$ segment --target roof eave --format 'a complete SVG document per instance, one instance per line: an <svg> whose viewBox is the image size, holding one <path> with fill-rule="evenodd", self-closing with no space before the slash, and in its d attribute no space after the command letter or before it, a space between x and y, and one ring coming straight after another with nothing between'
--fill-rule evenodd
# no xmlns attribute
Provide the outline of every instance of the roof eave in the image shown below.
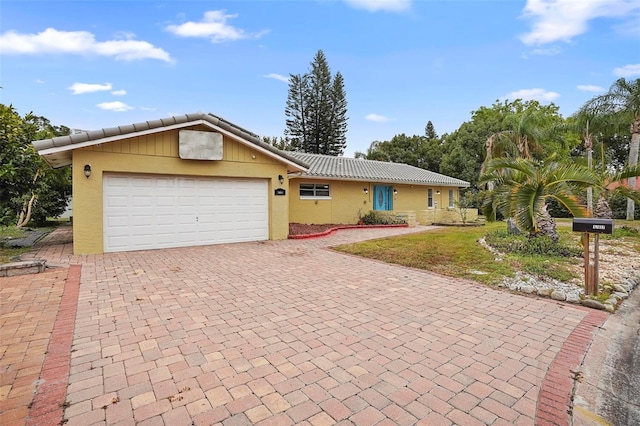
<svg viewBox="0 0 640 426"><path fill-rule="evenodd" d="M54 168L64 167L71 164L71 150L108 143L120 140L199 125L203 125L219 132L238 141L244 145L286 164L289 172L307 172L309 168L307 164L288 155L277 149L259 140L258 137L211 114L202 114L200 118L179 123L132 131L94 139L88 137L93 132L88 132L77 138L85 137L89 140L73 143L69 142L59 146L55 146L55 139L49 139L32 142L38 153ZM113 129L102 129L101 131L105 134ZM47 144L54 146L47 148L38 147ZM125 127L135 128L136 125L124 126ZM236 133L230 130L237 129Z"/></svg>
<svg viewBox="0 0 640 426"><path fill-rule="evenodd" d="M466 182L454 183L428 182L423 182L403 180L378 178L364 178L344 177L325 175L295 174L289 176L290 179L303 179L324 180L341 181L364 182L375 182L408 185L431 186L465 188L470 186L470 184Z"/></svg>

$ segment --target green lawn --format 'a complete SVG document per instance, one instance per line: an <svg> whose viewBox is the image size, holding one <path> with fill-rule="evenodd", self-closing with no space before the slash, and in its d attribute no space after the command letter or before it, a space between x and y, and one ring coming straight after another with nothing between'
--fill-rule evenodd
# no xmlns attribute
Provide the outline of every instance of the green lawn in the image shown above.
<svg viewBox="0 0 640 426"><path fill-rule="evenodd" d="M568 269L570 265L582 264L582 259L578 257L551 256L544 254L521 254L507 253L501 261L496 261L496 256L480 245L477 240L486 235L507 228L504 222L498 222L479 227L448 227L425 232L363 242L335 247L338 251L411 267L427 270L448 276L470 279L491 285L497 285L505 277L513 276L516 271L523 271L535 275L548 276L565 282L575 275ZM580 234L571 232L571 219L558 221L558 229L561 235L561 244L577 253L581 251ZM633 239L636 248L640 253L640 234L625 231L621 226L628 225L625 221L615 221L616 231L613 238ZM640 228L640 223L632 222L630 226Z"/></svg>
<svg viewBox="0 0 640 426"><path fill-rule="evenodd" d="M0 225L0 263L7 263L19 255L28 251L28 248L9 248L5 247L4 243L9 240L22 237L26 233L25 231L14 226L5 227Z"/></svg>

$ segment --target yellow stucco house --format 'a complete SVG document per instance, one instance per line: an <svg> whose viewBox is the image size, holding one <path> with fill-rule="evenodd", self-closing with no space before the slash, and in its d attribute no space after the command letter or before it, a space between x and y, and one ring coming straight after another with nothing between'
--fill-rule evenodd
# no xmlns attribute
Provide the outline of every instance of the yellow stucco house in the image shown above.
<svg viewBox="0 0 640 426"><path fill-rule="evenodd" d="M403 164L281 151L265 143L256 135L212 114L196 113L32 142L35 148L52 167L72 166L73 200L73 242L75 255L252 241L287 239L290 222L314 224L331 223L356 224L360 216L374 210L399 214L409 222L427 224L437 221L459 220L459 212L455 207L459 189L469 186L468 182Z"/></svg>

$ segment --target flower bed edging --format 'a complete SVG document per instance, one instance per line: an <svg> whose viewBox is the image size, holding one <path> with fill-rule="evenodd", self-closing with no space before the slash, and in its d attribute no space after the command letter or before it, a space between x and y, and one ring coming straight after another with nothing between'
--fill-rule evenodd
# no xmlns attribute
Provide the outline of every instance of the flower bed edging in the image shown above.
<svg viewBox="0 0 640 426"><path fill-rule="evenodd" d="M349 225L341 226L329 229L322 232L310 234L289 235L288 239L304 239L317 238L329 235L334 232L338 230L347 229L360 229L365 228L369 229L378 228L393 228L408 227L408 224L390 224L388 225Z"/></svg>

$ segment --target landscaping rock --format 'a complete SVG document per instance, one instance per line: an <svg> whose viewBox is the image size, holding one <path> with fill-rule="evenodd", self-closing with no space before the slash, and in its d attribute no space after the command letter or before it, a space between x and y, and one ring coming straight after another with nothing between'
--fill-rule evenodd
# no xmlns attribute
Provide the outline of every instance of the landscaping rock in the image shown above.
<svg viewBox="0 0 640 426"><path fill-rule="evenodd" d="M580 303L580 293L576 292L570 292L572 293L568 293L567 296L566 301L568 302L577 304Z"/></svg>
<svg viewBox="0 0 640 426"><path fill-rule="evenodd" d="M540 296L549 297L553 291L553 289L549 288L540 288L537 290L537 294Z"/></svg>
<svg viewBox="0 0 640 426"><path fill-rule="evenodd" d="M617 292L624 293L628 293L628 290L620 284L614 284L613 287L614 291Z"/></svg>
<svg viewBox="0 0 640 426"><path fill-rule="evenodd" d="M601 310L606 310L605 304L599 301L591 299L585 299L581 301L581 304L588 307Z"/></svg>
<svg viewBox="0 0 640 426"><path fill-rule="evenodd" d="M534 286L530 285L524 285L520 286L520 291L527 294L531 294L535 292L536 292L536 290Z"/></svg>
<svg viewBox="0 0 640 426"><path fill-rule="evenodd" d="M559 290L555 290L551 292L550 296L553 300L564 301L566 300L566 295L563 291Z"/></svg>
<svg viewBox="0 0 640 426"><path fill-rule="evenodd" d="M615 291L614 296L621 298L619 299L626 299L630 296L629 295L626 291L624 292L616 292Z"/></svg>

